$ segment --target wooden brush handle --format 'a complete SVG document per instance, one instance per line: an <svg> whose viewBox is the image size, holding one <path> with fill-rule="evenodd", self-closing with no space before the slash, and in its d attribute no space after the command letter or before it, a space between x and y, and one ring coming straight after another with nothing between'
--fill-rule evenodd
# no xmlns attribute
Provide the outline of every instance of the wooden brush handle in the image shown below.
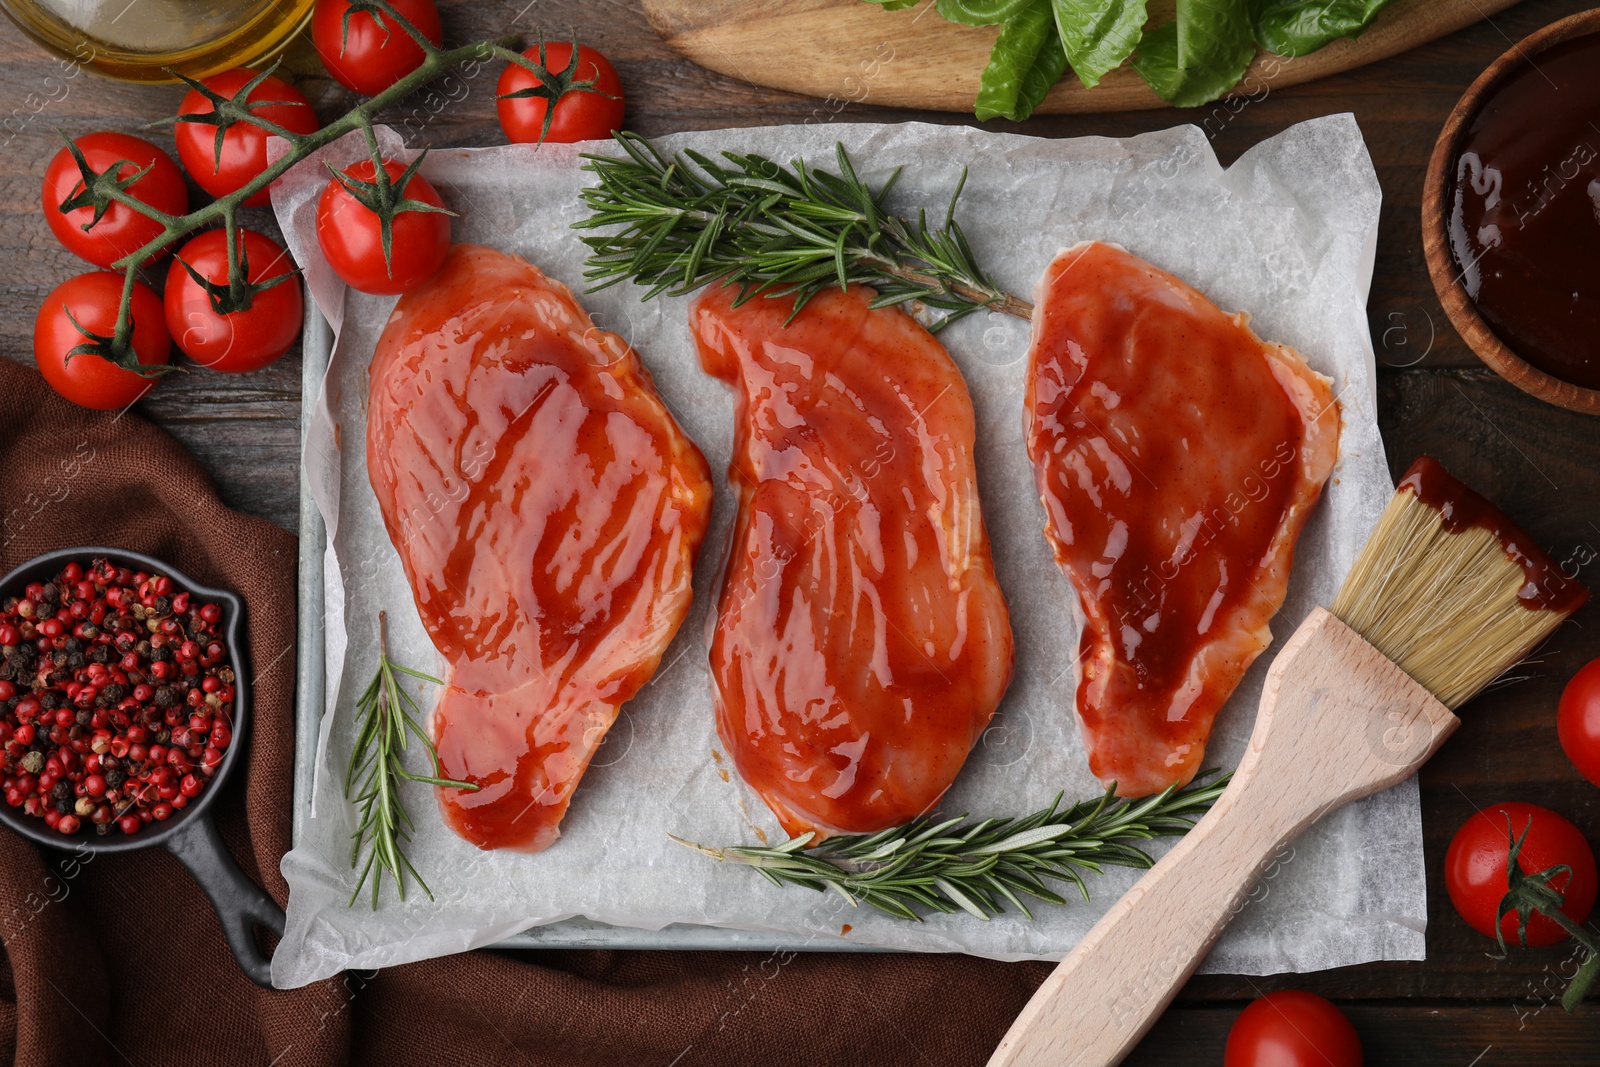
<svg viewBox="0 0 1600 1067"><path fill-rule="evenodd" d="M990 1067L1101 1067L1119 1062L1137 1043L1241 907L1260 874L1280 849L1325 812L1409 778L1460 723L1449 710L1346 625L1320 608L1305 621L1274 660L1265 685L1251 742L1228 788L1202 820L1109 911L1045 981L1011 1027L990 1061Z"/></svg>

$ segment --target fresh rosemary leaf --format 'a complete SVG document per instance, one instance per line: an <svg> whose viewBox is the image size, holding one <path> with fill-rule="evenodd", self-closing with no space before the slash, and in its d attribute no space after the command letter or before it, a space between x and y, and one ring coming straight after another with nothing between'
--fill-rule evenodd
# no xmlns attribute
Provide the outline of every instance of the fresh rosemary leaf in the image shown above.
<svg viewBox="0 0 1600 1067"><path fill-rule="evenodd" d="M900 918L921 922L921 910L946 913L963 910L985 921L1011 907L1031 919L1023 897L1058 905L1067 903L1044 879L1070 882L1088 902L1090 894L1082 872L1098 872L1108 865L1148 869L1154 860L1134 842L1185 834L1222 793L1232 775L1205 771L1191 785L1137 800L1117 799L1112 785L1103 796L1061 809L1061 794L1047 807L1022 818L993 818L970 822L966 816L951 818L928 817L873 834L836 836L808 850L815 834L808 833L772 847L737 846L713 848L670 835L673 840L716 860L748 865L774 884L790 884L839 895L856 907L863 903Z"/></svg>
<svg viewBox="0 0 1600 1067"><path fill-rule="evenodd" d="M876 307L915 301L946 313L939 326L982 307L1029 318L1032 306L1003 291L978 263L954 216L959 185L940 227L930 227L923 211L913 221L889 211L884 204L899 171L875 191L859 177L842 145L836 148L836 172L812 167L797 159L786 166L758 155L724 152L714 159L691 149L667 159L646 139L623 131L615 135L622 157L585 155L585 167L597 180L580 194L591 214L574 225L579 230L610 230L581 238L590 250L584 277L598 290L629 280L645 288L644 300L661 295L686 295L714 281L739 287L739 303L760 296L793 297L796 314L815 293L832 286L868 285L877 291Z"/></svg>
<svg viewBox="0 0 1600 1067"><path fill-rule="evenodd" d="M373 679L357 701L358 729L345 779L345 793L358 807L358 829L353 833L352 868L358 864L364 847L370 850L348 904L352 905L370 879L372 907L376 909L385 871L395 880L401 901L405 900L408 873L432 899L432 892L402 850L415 826L399 795L402 780L476 791L479 785L442 778L437 753L418 720L422 712L410 694L400 686L397 673L439 685L441 680L389 660L387 653L387 614L379 612L379 664ZM408 735L419 741L430 762L431 774L414 774L405 767L404 756L408 748Z"/></svg>

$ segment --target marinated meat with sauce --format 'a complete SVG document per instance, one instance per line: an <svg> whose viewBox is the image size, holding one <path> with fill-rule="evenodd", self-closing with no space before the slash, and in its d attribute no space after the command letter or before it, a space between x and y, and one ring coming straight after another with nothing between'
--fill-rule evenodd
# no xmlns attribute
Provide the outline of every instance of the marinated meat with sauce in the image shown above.
<svg viewBox="0 0 1600 1067"><path fill-rule="evenodd" d="M1296 351L1257 339L1243 314L1226 315L1191 286L1115 246L1091 241L1061 252L1040 281L1028 367L1025 428L1054 555L1077 589L1084 617L1076 700L1093 774L1126 796L1142 796L1191 779L1200 767L1215 715L1271 638L1268 622L1283 603L1297 538L1338 457L1339 413L1327 379L1310 370Z"/></svg>
<svg viewBox="0 0 1600 1067"><path fill-rule="evenodd" d="M371 361L367 451L370 478L427 631L448 667L431 726L445 777L479 784L480 791L437 790L446 823L480 848L542 849L554 841L574 790L621 706L648 681L689 607L691 568L706 529L712 492L705 460L667 411L636 354L616 335L598 329L566 288L518 258L475 246L456 246L435 278L400 300Z"/></svg>
<svg viewBox="0 0 1600 1067"><path fill-rule="evenodd" d="M729 480L739 499L710 651L718 730L744 779L763 797L790 834L874 831L901 824L932 809L951 784L999 703L1012 675L1013 648L1007 609L994 573L978 496L973 458L974 412L964 381L941 344L902 310L870 308L870 289L827 290L814 297L787 326L793 301L758 297L734 308L735 289L718 288L701 295L691 315L703 367L735 389L738 411Z"/></svg>

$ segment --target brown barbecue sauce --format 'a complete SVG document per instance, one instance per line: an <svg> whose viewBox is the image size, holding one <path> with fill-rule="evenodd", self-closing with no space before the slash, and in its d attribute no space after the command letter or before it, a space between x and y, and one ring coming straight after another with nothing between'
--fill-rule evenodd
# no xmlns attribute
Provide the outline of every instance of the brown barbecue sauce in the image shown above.
<svg viewBox="0 0 1600 1067"><path fill-rule="evenodd" d="M1452 257L1465 290L1490 329L1524 361L1566 382L1600 389L1600 35L1588 35L1556 45L1509 74L1491 92L1464 130L1450 178L1448 232Z"/></svg>
<svg viewBox="0 0 1600 1067"><path fill-rule="evenodd" d="M1549 610L1568 615L1588 601L1588 591L1564 572L1538 545L1530 536L1483 497L1448 473L1438 461L1424 454L1414 462L1400 481L1396 491L1410 491L1422 502L1438 512L1444 529L1452 534L1474 527L1488 531L1499 541L1508 558L1522 568L1526 581L1519 591L1519 600L1531 610Z"/></svg>

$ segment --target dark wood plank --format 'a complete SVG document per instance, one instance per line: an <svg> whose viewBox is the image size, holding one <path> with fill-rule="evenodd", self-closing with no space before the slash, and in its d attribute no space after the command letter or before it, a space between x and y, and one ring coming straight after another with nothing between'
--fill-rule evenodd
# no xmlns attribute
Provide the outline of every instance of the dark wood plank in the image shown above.
<svg viewBox="0 0 1600 1067"><path fill-rule="evenodd" d="M143 411L204 461L228 503L291 528L297 524L299 505L299 433L301 364L298 351L255 374L236 376L208 372L203 369L172 377L140 405Z"/></svg>

